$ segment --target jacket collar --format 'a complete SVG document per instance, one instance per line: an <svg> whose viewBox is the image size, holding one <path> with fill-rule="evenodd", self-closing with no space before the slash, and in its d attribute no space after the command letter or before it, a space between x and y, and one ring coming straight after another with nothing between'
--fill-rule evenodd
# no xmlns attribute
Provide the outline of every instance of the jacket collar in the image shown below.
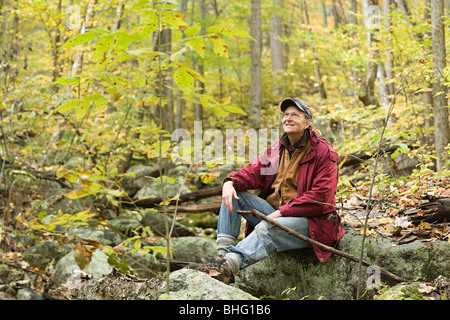
<svg viewBox="0 0 450 320"><path fill-rule="evenodd" d="M304 147L306 144L306 140L310 135L309 128L305 129L303 134L301 138L298 140L292 145L291 146L290 141L287 134L285 133L283 134L279 140L280 144L287 148L290 151L292 151L298 148Z"/></svg>

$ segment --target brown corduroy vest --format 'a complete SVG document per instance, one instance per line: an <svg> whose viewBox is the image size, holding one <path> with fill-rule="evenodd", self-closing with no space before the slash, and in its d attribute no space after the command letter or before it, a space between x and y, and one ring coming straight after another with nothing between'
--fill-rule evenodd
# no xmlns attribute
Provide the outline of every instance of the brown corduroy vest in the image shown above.
<svg viewBox="0 0 450 320"><path fill-rule="evenodd" d="M306 133L299 142L295 143L294 146L297 145L295 149L290 145L289 140L286 134L281 137L280 141L285 147L280 159L280 163L277 174L271 188L272 192L266 199L274 208L278 209L278 207L285 204L298 195L297 186L297 181L298 169L301 162L309 152L311 144L309 133L307 130Z"/></svg>

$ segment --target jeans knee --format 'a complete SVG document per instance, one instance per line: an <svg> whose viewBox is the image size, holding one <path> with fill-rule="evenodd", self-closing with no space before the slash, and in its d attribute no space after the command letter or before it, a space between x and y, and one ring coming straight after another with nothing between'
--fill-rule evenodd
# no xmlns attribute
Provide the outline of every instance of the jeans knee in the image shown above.
<svg viewBox="0 0 450 320"><path fill-rule="evenodd" d="M256 225L254 230L257 234L262 235L266 235L269 233L269 229L272 225L267 221L262 221Z"/></svg>

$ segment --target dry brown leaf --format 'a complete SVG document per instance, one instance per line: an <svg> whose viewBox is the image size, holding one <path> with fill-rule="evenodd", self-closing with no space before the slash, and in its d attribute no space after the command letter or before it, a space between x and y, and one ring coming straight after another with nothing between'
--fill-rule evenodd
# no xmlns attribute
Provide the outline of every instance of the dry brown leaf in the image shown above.
<svg viewBox="0 0 450 320"><path fill-rule="evenodd" d="M92 257L92 253L81 243L78 243L75 248L74 253L74 258L77 264L80 268L82 270L88 267Z"/></svg>

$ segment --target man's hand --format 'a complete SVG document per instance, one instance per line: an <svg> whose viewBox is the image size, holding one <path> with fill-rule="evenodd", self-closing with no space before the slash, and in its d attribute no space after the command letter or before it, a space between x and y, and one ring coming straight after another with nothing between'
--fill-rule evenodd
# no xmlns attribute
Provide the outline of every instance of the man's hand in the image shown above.
<svg viewBox="0 0 450 320"><path fill-rule="evenodd" d="M274 219L281 217L282 217L281 212L280 210L277 210L272 213L268 215L267 214L267 218Z"/></svg>
<svg viewBox="0 0 450 320"><path fill-rule="evenodd" d="M233 207L232 203L233 197L237 200L241 199L237 196L237 194L235 188L233 187L233 183L232 181L228 181L223 184L222 196L222 200L230 213L233 209Z"/></svg>

